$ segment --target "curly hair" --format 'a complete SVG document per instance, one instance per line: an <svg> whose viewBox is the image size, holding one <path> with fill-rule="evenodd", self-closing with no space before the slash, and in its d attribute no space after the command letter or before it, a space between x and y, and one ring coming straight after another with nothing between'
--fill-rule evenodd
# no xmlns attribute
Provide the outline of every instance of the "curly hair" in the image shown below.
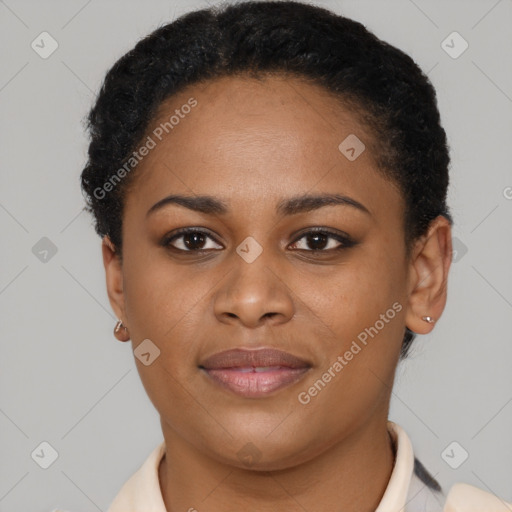
<svg viewBox="0 0 512 512"><path fill-rule="evenodd" d="M406 252L409 257L413 242L426 233L432 220L440 214L453 223L446 201L450 158L445 132L440 123L436 94L428 78L408 55L378 38L359 23L323 8L296 1L245 1L193 11L159 27L141 40L115 63L106 75L94 105L88 114L86 123L90 136L87 163L81 174L81 185L86 201L86 210L94 215L96 232L101 236L108 235L118 255L122 258L122 222L124 198L136 172L123 173L123 180L105 192L104 184L131 158L163 101L181 91L187 86L225 76L245 75L255 78L268 74L292 76L320 85L346 106L351 107L373 136L376 149L374 156L380 172L401 191L405 205L403 224ZM406 327L400 357L405 358L416 334Z"/></svg>

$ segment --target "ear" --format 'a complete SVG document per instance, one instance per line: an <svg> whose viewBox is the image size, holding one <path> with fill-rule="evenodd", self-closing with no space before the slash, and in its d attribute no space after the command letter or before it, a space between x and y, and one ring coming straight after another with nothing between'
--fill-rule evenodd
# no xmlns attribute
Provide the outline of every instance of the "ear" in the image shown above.
<svg viewBox="0 0 512 512"><path fill-rule="evenodd" d="M126 326L125 306L123 288L123 277L121 263L119 256L116 252L115 248L107 234L102 240L102 252L103 260L106 276L106 283L107 291L110 303L117 317Z"/></svg>
<svg viewBox="0 0 512 512"><path fill-rule="evenodd" d="M422 320L422 316L431 316L437 321L441 316L446 303L448 274L452 259L452 239L450 222L443 216L438 216L432 222L426 235L419 240L412 251L409 270L409 297L405 323L410 330L419 334L425 334L430 332L435 326Z"/></svg>

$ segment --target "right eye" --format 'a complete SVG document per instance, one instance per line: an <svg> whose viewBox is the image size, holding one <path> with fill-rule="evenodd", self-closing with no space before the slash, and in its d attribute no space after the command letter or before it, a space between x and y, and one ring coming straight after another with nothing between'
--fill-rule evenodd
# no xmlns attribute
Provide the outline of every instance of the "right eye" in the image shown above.
<svg viewBox="0 0 512 512"><path fill-rule="evenodd" d="M165 236L161 243L162 246L175 249L184 252L188 252L199 253L214 250L219 250L214 247L204 247L204 245L208 239L214 240L208 232L195 228L185 228L170 235ZM178 240L178 246L173 243Z"/></svg>

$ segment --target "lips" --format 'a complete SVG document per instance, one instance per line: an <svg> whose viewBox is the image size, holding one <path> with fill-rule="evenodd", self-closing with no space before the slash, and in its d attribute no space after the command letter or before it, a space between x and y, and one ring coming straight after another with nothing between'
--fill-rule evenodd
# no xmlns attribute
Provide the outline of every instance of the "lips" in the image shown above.
<svg viewBox="0 0 512 512"><path fill-rule="evenodd" d="M254 368L261 367L305 368L310 366L307 362L289 353L274 349L259 349L255 350L241 349L234 349L215 354L206 359L200 366L206 369L235 368L252 367Z"/></svg>
<svg viewBox="0 0 512 512"><path fill-rule="evenodd" d="M311 367L308 362L289 353L274 349L265 348L256 350L240 349L235 349L222 352L213 355L204 360L199 366L216 384L241 396L254 398L261 397L288 386L300 380Z"/></svg>

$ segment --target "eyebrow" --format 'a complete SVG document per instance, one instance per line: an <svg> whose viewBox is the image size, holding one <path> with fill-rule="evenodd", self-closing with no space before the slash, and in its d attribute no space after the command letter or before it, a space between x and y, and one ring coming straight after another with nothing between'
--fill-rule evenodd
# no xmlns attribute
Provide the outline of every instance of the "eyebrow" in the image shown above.
<svg viewBox="0 0 512 512"><path fill-rule="evenodd" d="M289 216L314 210L324 207L340 205L353 207L371 216L370 212L363 204L352 198L344 195L336 194L318 194L312 195L305 194L283 199L277 203L276 210L277 215L282 216ZM163 198L153 205L147 212L146 217L166 206L172 204L179 205L194 211L209 215L227 215L230 211L228 205L223 201L215 197L206 195L194 196L187 196L174 194Z"/></svg>

